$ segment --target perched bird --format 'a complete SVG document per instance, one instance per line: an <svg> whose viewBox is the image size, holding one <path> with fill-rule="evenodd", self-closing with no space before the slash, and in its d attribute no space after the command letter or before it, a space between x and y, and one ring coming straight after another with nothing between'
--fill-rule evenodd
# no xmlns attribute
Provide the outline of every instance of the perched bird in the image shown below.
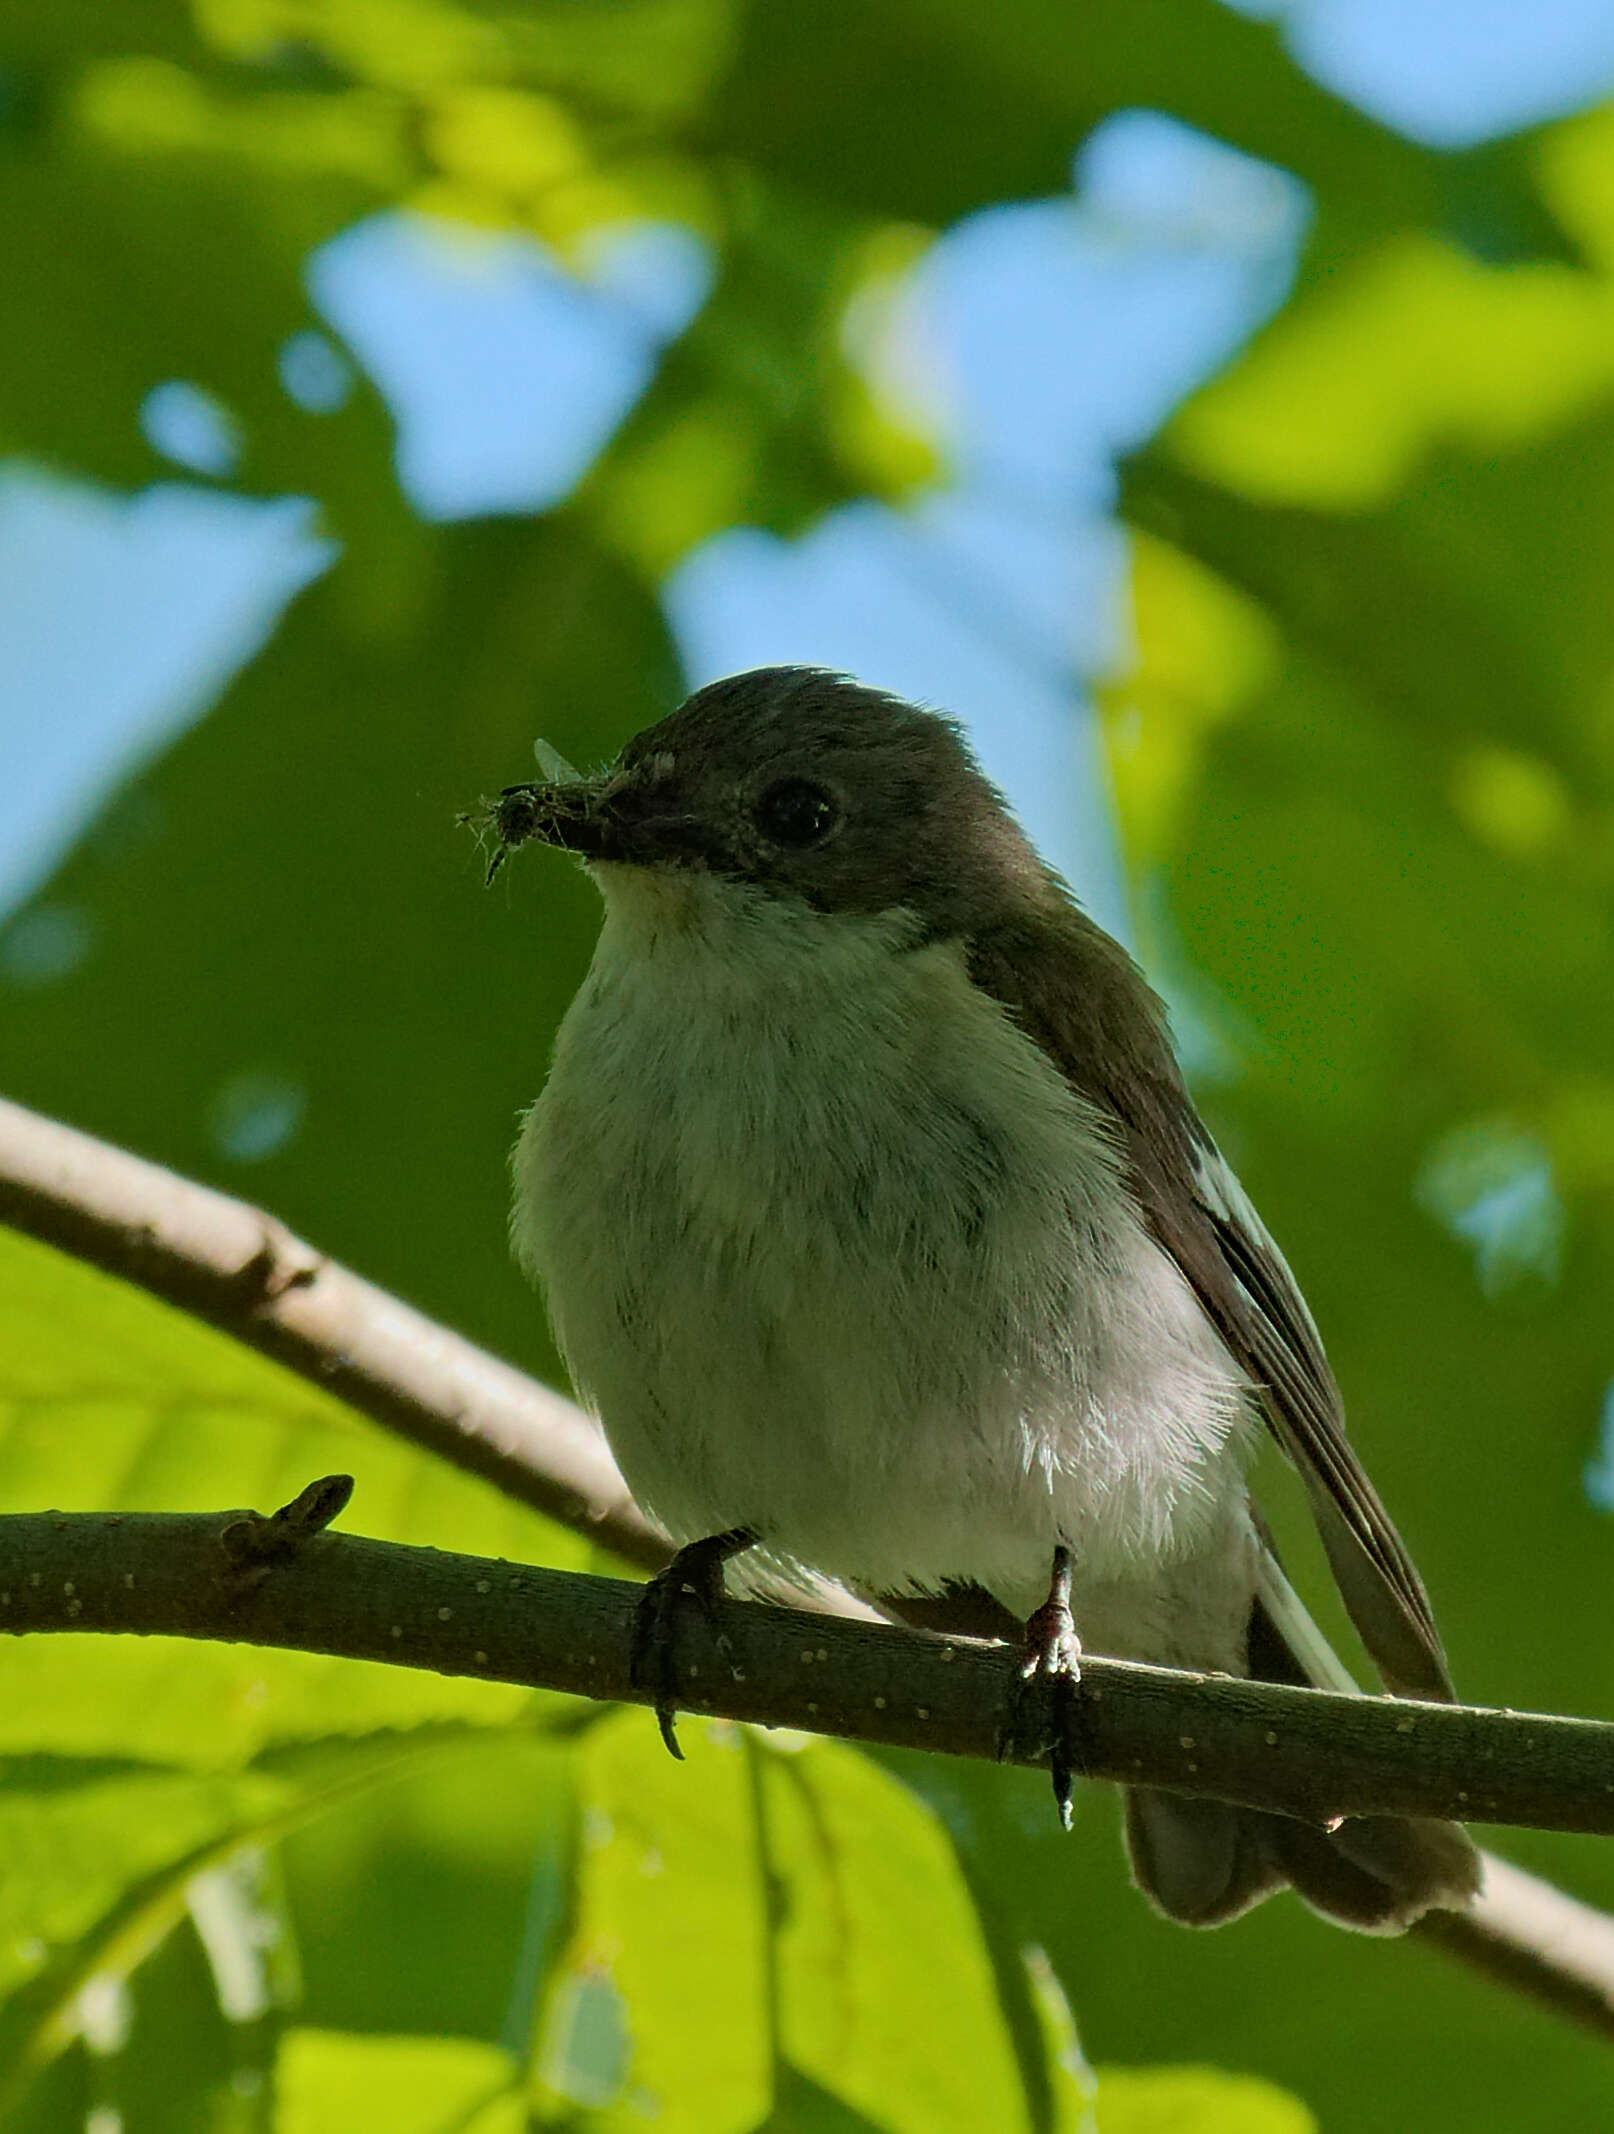
<svg viewBox="0 0 1614 2134"><path fill-rule="evenodd" d="M1174 1061L1162 1007L1122 948L1091 921L1030 845L951 721L818 669L779 667L714 682L631 742L608 771L509 788L492 810L501 850L534 840L577 854L604 893L604 929L515 1152L514 1247L546 1293L558 1345L636 1497L683 1547L648 1603L652 1644L681 1593L715 1591L725 1561L747 1549L842 1581L911 1621L1026 1636L1026 1672L1073 1681L1081 1648L1157 1664L1307 1682L1338 1668L1276 1567L1242 1470L1262 1421L1298 1467L1348 1609L1391 1691L1444 1700L1453 1692L1422 1583L1351 1446L1317 1332L1287 1266L1199 1120ZM1475 1892L1478 1855L1457 1826L1373 1817L1331 1828L1208 1800L1133 1789L1125 1821L1135 1880L1164 1914L1215 1925L1284 1884L1344 1925L1386 1933ZM1055 1787L1068 1799L1070 1749L1055 1744Z"/></svg>

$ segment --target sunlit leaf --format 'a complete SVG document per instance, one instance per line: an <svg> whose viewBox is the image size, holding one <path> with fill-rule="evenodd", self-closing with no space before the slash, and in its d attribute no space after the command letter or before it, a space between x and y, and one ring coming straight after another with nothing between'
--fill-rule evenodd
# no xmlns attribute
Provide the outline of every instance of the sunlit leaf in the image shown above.
<svg viewBox="0 0 1614 2134"><path fill-rule="evenodd" d="M1210 2069L1125 2069L1104 2067L1098 2071L1098 2134L1319 2134L1319 2122L1305 2106L1267 2082Z"/></svg>
<svg viewBox="0 0 1614 2134"><path fill-rule="evenodd" d="M1027 2108L974 1909L945 1833L905 1789L861 1757L825 1745L800 1755L778 1756L758 1748L760 1836L775 1892L781 2047L789 2062L896 2134L1023 2126Z"/></svg>
<svg viewBox="0 0 1614 2134"><path fill-rule="evenodd" d="M411 2036L374 2037L295 2028L283 2040L276 2076L275 2134L350 2134L359 2126L387 2127L389 2134L521 2134L526 2124L514 2063L496 2048L465 2039Z"/></svg>
<svg viewBox="0 0 1614 2134"><path fill-rule="evenodd" d="M386 1783L329 1803L317 1817L302 1819L279 1848L287 1907L296 1932L303 1989L302 2020L340 2030L462 2033L522 2048L530 2037L565 1932L574 1818L569 1744L524 1729L488 1730L436 1759L424 1753Z"/></svg>
<svg viewBox="0 0 1614 2134"><path fill-rule="evenodd" d="M515 1556L577 1554L543 1521L362 1422L333 1400L175 1310L12 1232L0 1230L0 1501L6 1509L275 1509L321 1472L354 1472L366 1531ZM510 1719L530 1702L524 1691L399 1669L241 1648L83 1637L9 1641L0 1656L0 1747L13 1754L130 1755L220 1768L242 1760L273 1739L465 1716L489 1725Z"/></svg>
<svg viewBox="0 0 1614 2134"><path fill-rule="evenodd" d="M629 1714L593 1730L581 1750L582 1855L570 1987L554 2006L541 2069L549 2089L595 2108L600 2127L630 2126L649 2112L669 2128L817 2125L806 2100L819 2098L832 2126L877 2126L894 2134L1030 2128L1029 2106L973 1905L945 1834L904 1788L853 1752L827 1745L784 1751L732 1729L685 1727L687 1766L670 1762L641 1714ZM1083 2093L1050 2031L1046 2093L1079 2114Z"/></svg>
<svg viewBox="0 0 1614 2134"><path fill-rule="evenodd" d="M4 1898L0 1914L0 2113L15 2102L37 2070L74 2038L84 2019L81 1998L95 1980L118 1981L148 1957L183 1917L194 1878L225 1863L240 1847L277 1839L300 1822L465 1749L474 1736L464 1727L305 1746L295 1760L216 1777L111 1759L52 1757L9 1758L0 1769L3 1797Z"/></svg>
<svg viewBox="0 0 1614 2134"><path fill-rule="evenodd" d="M575 1936L566 1964L579 1983L556 2011L541 2070L550 2089L596 2109L600 2128L632 2127L650 2114L672 2134L739 2134L763 2121L771 2097L774 2049L770 2044L768 1918L752 1812L752 1773L742 1737L734 1730L685 1725L687 1766L673 1763L641 1713L594 1728L579 1748L580 1857Z"/></svg>
<svg viewBox="0 0 1614 2134"><path fill-rule="evenodd" d="M1451 444L1482 454L1544 435L1614 391L1614 287L1562 265L1483 267L1445 242L1409 236L1370 256L1274 324L1233 371L1200 394L1167 433L1183 464L1261 501L1357 510L1393 496L1428 456Z"/></svg>

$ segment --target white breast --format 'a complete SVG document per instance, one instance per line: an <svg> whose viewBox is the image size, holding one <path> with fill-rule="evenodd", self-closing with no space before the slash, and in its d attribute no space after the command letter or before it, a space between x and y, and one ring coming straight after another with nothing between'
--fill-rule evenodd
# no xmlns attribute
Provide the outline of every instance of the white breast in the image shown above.
<svg viewBox="0 0 1614 2134"><path fill-rule="evenodd" d="M708 877L601 868L608 913L593 966L561 1029L549 1084L527 1119L516 1155L516 1249L545 1286L560 1346L637 1496L680 1540L752 1524L781 1556L890 1590L975 1579L1023 1610L1042 1593L1055 1540L1073 1543L1086 1581L1146 1580L1206 1549L1242 1503L1233 1448L1246 1390L1178 1270L1151 1241L1123 1188L1106 1130L1041 1053L969 979L956 943L914 947L905 920L829 918Z"/></svg>

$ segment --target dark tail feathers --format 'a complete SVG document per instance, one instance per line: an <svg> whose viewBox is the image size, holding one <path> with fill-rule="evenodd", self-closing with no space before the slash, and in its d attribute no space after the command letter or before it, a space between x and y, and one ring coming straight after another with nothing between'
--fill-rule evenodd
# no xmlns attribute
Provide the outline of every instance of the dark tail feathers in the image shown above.
<svg viewBox="0 0 1614 2134"><path fill-rule="evenodd" d="M1184 1925L1213 1926L1231 1920L1275 1890L1290 1885L1309 1906L1340 1925L1367 1933L1391 1934L1403 1931L1430 1909L1464 1910L1481 1887L1481 1857L1461 1825L1437 1821L1373 1817L1348 1818L1333 1833L1291 1818L1210 1800L1137 1789L1126 1795L1126 1836L1134 1880L1161 1912ZM1249 1632L1249 1671L1258 1678L1312 1687L1312 1678L1294 1655L1263 1600L1255 1601Z"/></svg>
<svg viewBox="0 0 1614 2134"><path fill-rule="evenodd" d="M1126 1835L1134 1879L1160 1911L1182 1924L1209 1927L1232 1919L1278 1888L1289 1885L1315 1910L1343 1926L1367 1933L1398 1934L1431 1908L1463 1909L1480 1886L1479 1854L1457 1824L1376 1817L1348 1819L1331 1834L1298 1820L1206 1799L1135 1789L1126 1796Z"/></svg>

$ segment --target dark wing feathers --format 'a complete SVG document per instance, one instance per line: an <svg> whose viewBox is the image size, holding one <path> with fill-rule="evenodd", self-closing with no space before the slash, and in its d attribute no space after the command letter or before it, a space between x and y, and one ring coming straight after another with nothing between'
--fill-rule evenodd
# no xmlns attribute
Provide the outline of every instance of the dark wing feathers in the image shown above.
<svg viewBox="0 0 1614 2134"><path fill-rule="evenodd" d="M1303 1478L1327 1553L1353 1621L1391 1690L1444 1701L1454 1694L1422 1581L1345 1433L1341 1401L1313 1323L1286 1264L1218 1155L1192 1105L1171 1050L1163 1009L1121 947L1072 909L1054 919L1030 918L980 933L970 943L970 974L1036 1042L1081 1097L1116 1125L1131 1187L1155 1235L1189 1280L1236 1362L1260 1390L1267 1422Z"/></svg>
<svg viewBox="0 0 1614 2134"><path fill-rule="evenodd" d="M1304 1475L1326 1551L1360 1631L1391 1686L1407 1694L1449 1699L1452 1693L1441 1645L1421 1579L1345 1433L1339 1394L1304 1305L1298 1327L1293 1314L1299 1300L1291 1274L1270 1240L1231 1217L1208 1210L1225 1259L1251 1302L1249 1360L1239 1359L1270 1395L1268 1410L1276 1432Z"/></svg>

